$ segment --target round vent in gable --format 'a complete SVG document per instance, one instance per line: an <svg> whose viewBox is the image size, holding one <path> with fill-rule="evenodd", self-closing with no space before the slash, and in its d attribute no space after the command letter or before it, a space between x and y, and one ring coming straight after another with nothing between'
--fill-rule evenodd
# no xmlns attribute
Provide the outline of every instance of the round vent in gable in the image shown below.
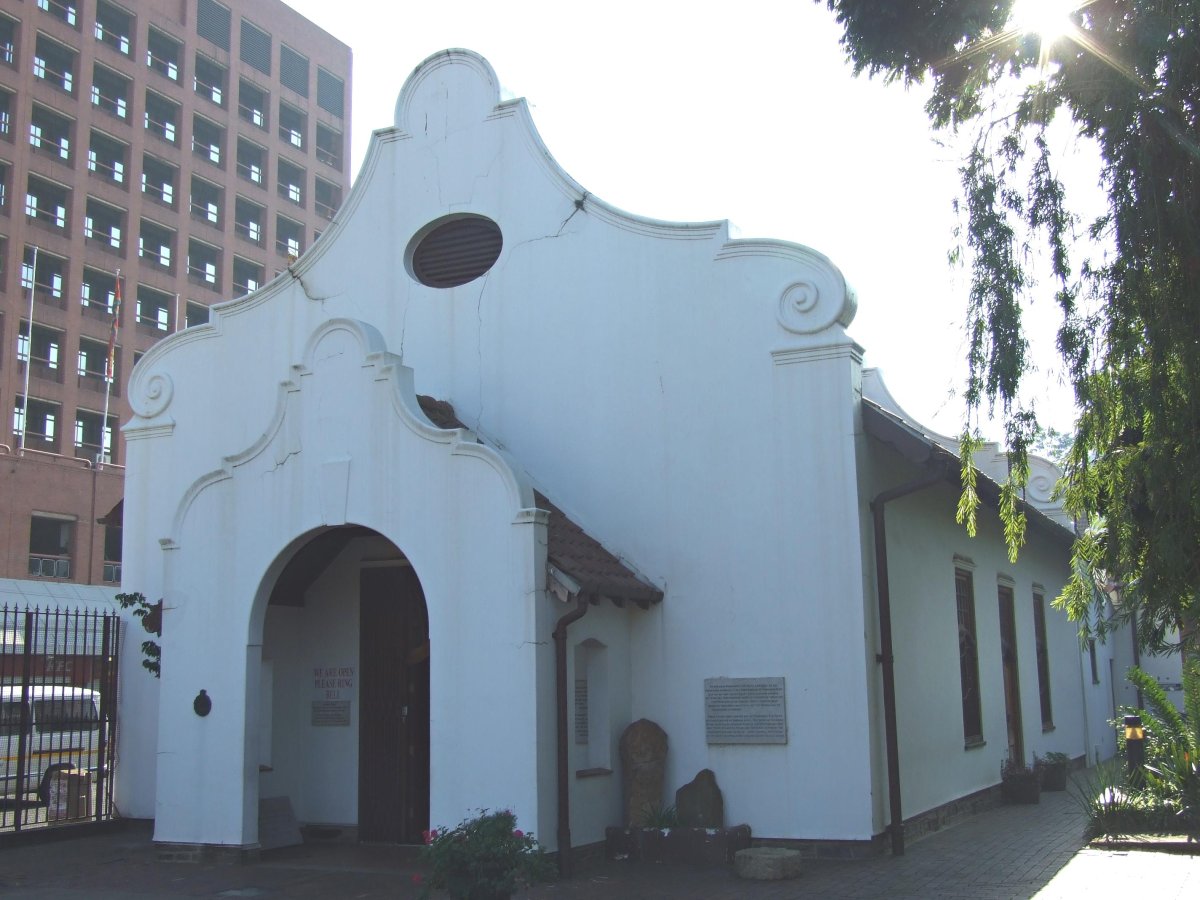
<svg viewBox="0 0 1200 900"><path fill-rule="evenodd" d="M407 256L410 272L422 284L437 288L452 288L469 282L488 272L499 257L504 242L498 225L490 219L477 215L456 215L430 223L413 238Z"/></svg>

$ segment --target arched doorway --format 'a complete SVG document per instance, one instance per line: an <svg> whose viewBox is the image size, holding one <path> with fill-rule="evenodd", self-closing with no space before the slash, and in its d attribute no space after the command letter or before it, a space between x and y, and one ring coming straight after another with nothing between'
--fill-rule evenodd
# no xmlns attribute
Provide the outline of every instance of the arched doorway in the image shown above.
<svg viewBox="0 0 1200 900"><path fill-rule="evenodd" d="M361 526L343 526L314 532L295 542L270 591L263 629L261 718L259 722L260 796L288 796L300 822L356 830L359 841L418 844L429 825L429 652L427 607L419 576L406 556L385 536Z"/></svg>

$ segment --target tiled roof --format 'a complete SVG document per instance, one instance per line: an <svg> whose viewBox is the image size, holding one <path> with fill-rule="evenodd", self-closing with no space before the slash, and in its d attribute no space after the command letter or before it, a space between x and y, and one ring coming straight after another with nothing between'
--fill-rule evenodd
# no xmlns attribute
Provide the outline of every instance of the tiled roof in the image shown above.
<svg viewBox="0 0 1200 900"><path fill-rule="evenodd" d="M550 513L548 529L548 562L579 583L582 592L595 602L605 596L622 606L627 600L643 607L662 601L662 592L644 581L573 521L542 493L534 491L537 507ZM423 412L438 427L446 429L464 428L449 403L420 394L417 399Z"/></svg>

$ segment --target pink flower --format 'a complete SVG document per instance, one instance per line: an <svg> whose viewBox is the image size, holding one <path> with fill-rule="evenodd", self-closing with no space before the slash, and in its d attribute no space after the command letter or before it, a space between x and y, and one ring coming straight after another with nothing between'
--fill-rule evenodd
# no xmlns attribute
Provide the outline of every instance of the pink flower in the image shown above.
<svg viewBox="0 0 1200 900"><path fill-rule="evenodd" d="M517 838L524 838L524 833L521 829L517 829L513 831L513 836Z"/></svg>
<svg viewBox="0 0 1200 900"><path fill-rule="evenodd" d="M438 831L434 829L422 831L424 843L428 845L434 841L438 836Z"/></svg>
<svg viewBox="0 0 1200 900"><path fill-rule="evenodd" d="M411 875L411 883L415 885L419 885L422 883L423 879L422 875L418 873Z"/></svg>

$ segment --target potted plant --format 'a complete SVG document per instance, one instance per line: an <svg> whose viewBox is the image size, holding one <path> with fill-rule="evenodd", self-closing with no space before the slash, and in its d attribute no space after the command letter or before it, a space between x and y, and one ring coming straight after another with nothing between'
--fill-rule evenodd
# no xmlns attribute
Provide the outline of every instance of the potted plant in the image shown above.
<svg viewBox="0 0 1200 900"><path fill-rule="evenodd" d="M1025 765L1023 761L1019 761L1009 758L1004 761L1001 770L1001 792L1005 800L1012 803L1032 804L1040 802L1040 780L1037 772Z"/></svg>
<svg viewBox="0 0 1200 900"><path fill-rule="evenodd" d="M465 820L453 829L437 829L426 832L425 858L431 872L422 896L429 897L432 888L441 888L457 900L508 900L518 886L533 883L549 874L549 861L533 836L518 829L515 815L509 809L492 812L482 809L477 817Z"/></svg>
<svg viewBox="0 0 1200 900"><path fill-rule="evenodd" d="M1034 756L1034 770L1040 774L1042 789L1048 791L1066 791L1067 775L1069 758L1065 753L1050 751L1043 757Z"/></svg>

